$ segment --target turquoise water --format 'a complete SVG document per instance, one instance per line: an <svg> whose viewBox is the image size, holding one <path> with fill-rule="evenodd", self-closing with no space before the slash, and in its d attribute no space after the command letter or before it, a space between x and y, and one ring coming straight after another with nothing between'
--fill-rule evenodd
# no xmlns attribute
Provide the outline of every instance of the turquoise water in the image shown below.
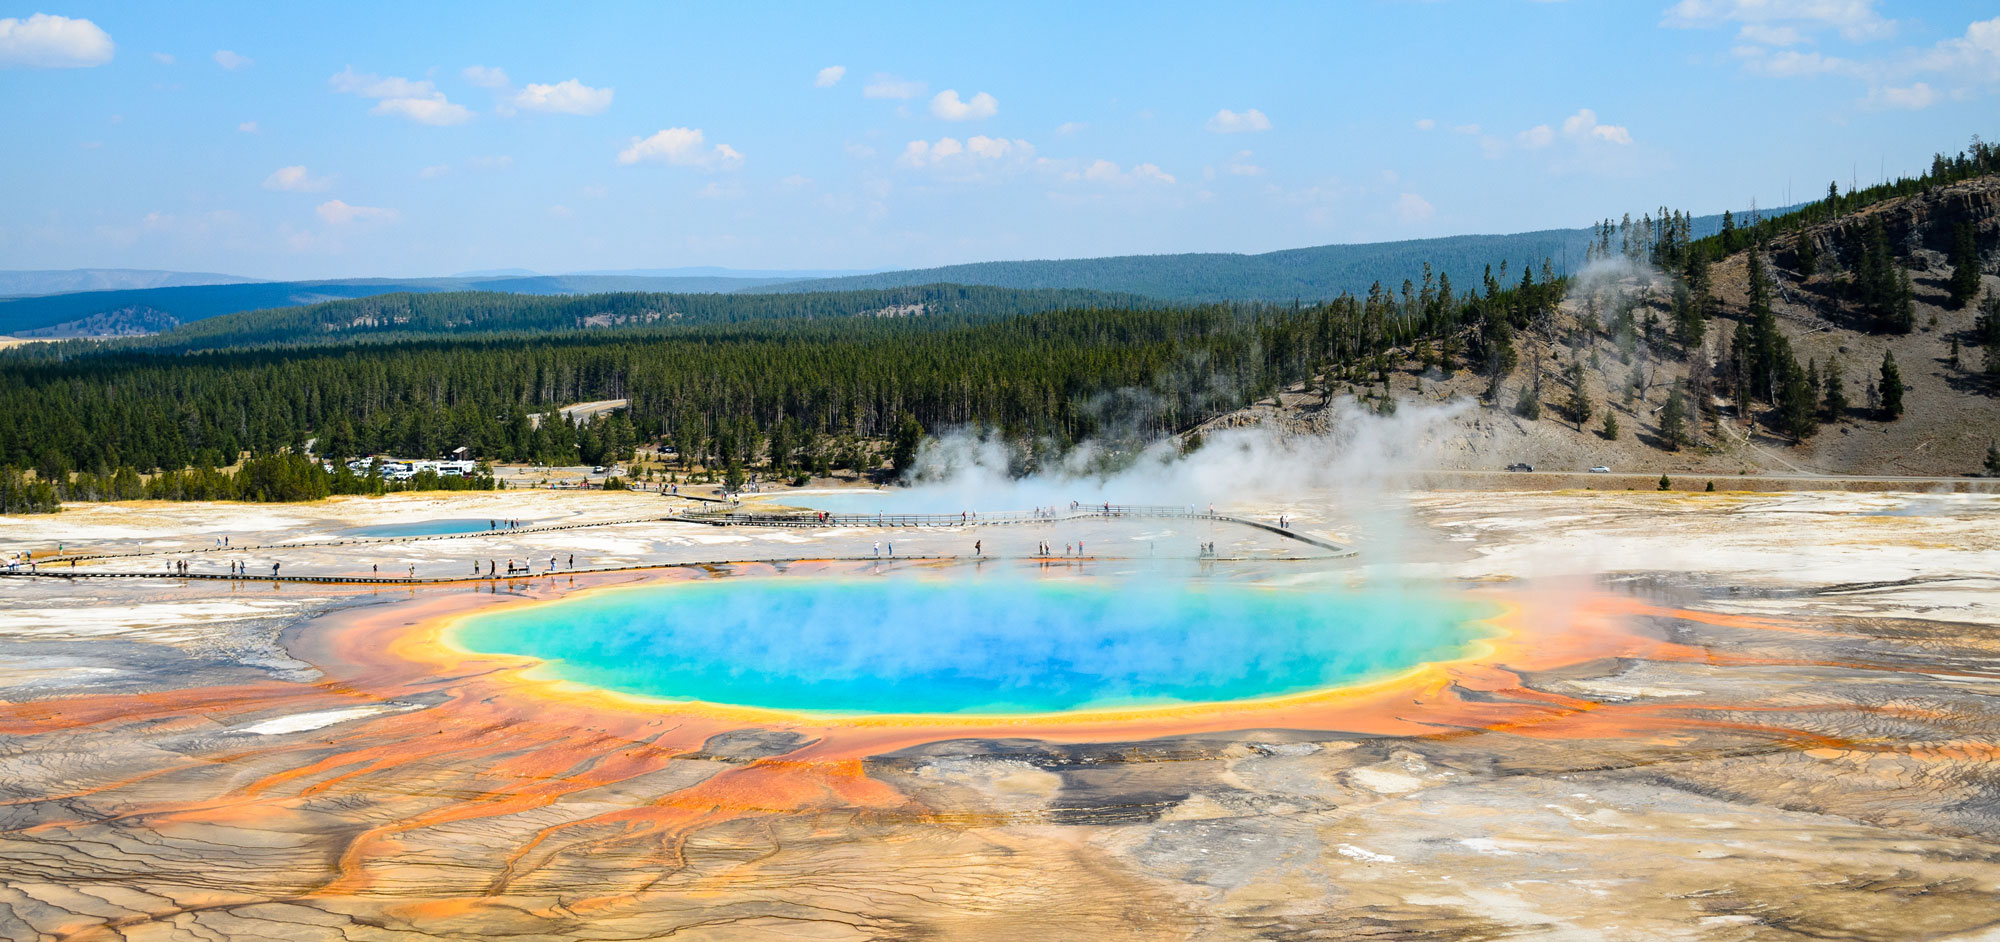
<svg viewBox="0 0 2000 942"><path fill-rule="evenodd" d="M544 605L491 612L461 622L455 639L470 650L541 657L564 679L634 694L783 710L859 714L912 713L1027 713L1235 700L1301 692L1387 675L1423 662L1454 657L1485 630L1472 622L1488 613L1459 599L1201 585L1167 581L1122 584L977 577L961 579L776 577L673 584L582 594Z"/></svg>
<svg viewBox="0 0 2000 942"><path fill-rule="evenodd" d="M485 518L475 519L437 519L359 527L344 531L346 536L376 538L445 535L488 531L492 522Z"/></svg>

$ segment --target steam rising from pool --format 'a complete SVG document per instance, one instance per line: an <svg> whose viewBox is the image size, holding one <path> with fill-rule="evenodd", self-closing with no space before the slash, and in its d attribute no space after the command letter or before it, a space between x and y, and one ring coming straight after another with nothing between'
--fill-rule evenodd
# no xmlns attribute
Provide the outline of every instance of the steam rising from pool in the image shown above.
<svg viewBox="0 0 2000 942"><path fill-rule="evenodd" d="M957 579L777 577L659 585L585 593L547 604L479 615L459 625L455 640L473 651L541 657L559 677L603 688L658 698L832 714L1025 714L1228 701L1293 694L1390 675L1419 664L1455 657L1481 632L1482 607L1458 599L1147 581L1131 583L979 577Z"/></svg>

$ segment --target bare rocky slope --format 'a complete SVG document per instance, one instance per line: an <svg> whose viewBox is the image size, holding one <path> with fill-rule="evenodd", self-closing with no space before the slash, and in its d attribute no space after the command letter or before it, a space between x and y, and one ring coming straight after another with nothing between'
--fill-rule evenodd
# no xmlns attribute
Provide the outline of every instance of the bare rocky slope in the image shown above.
<svg viewBox="0 0 2000 942"><path fill-rule="evenodd" d="M1647 271L1587 272L1572 288L1547 330L1520 335L1520 365L1505 378L1497 402L1479 402L1489 379L1461 367L1448 375L1404 359L1388 384L1400 408L1458 402L1463 408L1433 455L1442 470L1499 470L1523 462L1541 471L1583 471L1597 465L1637 473L1959 476L1981 472L1988 447L2000 440L2000 390L1983 375L1984 354L1973 338L1979 303L1955 310L1946 307L1952 226L1968 219L1976 224L1985 298L2000 292L2000 178L1984 177L1882 204L1806 230L1821 250L1819 271L1801 273L1792 240L1764 249L1778 323L1800 361L1825 369L1837 359L1852 407L1839 417L1823 417L1818 432L1802 443L1767 431L1769 406L1758 402L1748 410L1753 426L1729 397L1713 398L1692 430L1695 443L1674 451L1663 447L1658 416L1672 388L1691 368L1661 329L1624 352L1599 330L1578 342L1575 328L1594 301L1600 312L1621 297L1637 304L1634 315L1643 322L1649 312L1668 322L1671 285ZM1868 332L1848 298L1849 274L1841 269L1841 227L1862 225L1879 216L1913 288L1917 327L1906 336ZM1204 429L1275 422L1304 431L1324 427L1342 413L1336 404L1359 397L1376 408L1381 387L1335 385L1333 389L1299 387L1208 423ZM1714 358L1740 321L1748 317L1748 251L1739 252L1711 266L1713 299L1702 354ZM1867 394L1886 352L1893 354L1906 386L1904 416L1890 421L1869 408ZM1571 393L1564 370L1574 357L1586 365L1585 382L1594 415L1579 428L1561 410ZM1527 419L1514 410L1520 389L1533 384L1539 368L1542 407L1540 419ZM1614 440L1601 432L1607 409L1622 428ZM1628 399L1626 392L1635 366L1645 381ZM1950 354L1954 338L1961 346L1956 366Z"/></svg>

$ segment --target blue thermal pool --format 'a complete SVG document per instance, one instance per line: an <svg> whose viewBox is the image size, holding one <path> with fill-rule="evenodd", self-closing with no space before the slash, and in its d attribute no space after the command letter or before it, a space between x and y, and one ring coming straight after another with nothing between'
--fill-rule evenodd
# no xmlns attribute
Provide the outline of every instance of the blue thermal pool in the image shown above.
<svg viewBox="0 0 2000 942"><path fill-rule="evenodd" d="M1377 678L1424 663L1460 656L1471 641L1490 634L1488 606L1436 593L1393 595L1323 590L1266 589L1165 581L1129 583L990 578L971 579L777 577L725 579L605 590L470 616L455 626L455 642L470 651L538 657L562 679L643 696L793 711L845 714L1025 714L1241 700L1298 693Z"/></svg>
<svg viewBox="0 0 2000 942"><path fill-rule="evenodd" d="M494 521L485 518L475 519L435 519L357 527L343 531L344 535L351 537L377 538L446 535L481 532L491 529Z"/></svg>

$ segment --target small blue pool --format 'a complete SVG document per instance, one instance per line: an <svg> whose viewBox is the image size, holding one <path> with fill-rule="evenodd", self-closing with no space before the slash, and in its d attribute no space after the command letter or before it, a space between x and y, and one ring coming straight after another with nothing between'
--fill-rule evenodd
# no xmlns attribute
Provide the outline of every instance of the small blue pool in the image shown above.
<svg viewBox="0 0 2000 942"><path fill-rule="evenodd" d="M434 519L359 527L343 531L343 536L359 538L380 538L449 535L480 532L504 527L504 521L481 519Z"/></svg>

